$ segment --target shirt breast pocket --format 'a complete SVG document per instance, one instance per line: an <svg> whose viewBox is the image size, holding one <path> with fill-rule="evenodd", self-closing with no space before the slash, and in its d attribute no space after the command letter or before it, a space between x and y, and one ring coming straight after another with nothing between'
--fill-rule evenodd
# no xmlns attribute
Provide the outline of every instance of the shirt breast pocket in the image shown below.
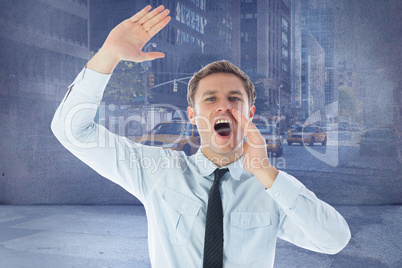
<svg viewBox="0 0 402 268"><path fill-rule="evenodd" d="M260 258L265 255L268 249L271 221L270 212L230 212L230 218L229 253L230 257L240 264L248 264Z"/></svg>
<svg viewBox="0 0 402 268"><path fill-rule="evenodd" d="M170 189L165 189L162 196L165 204L164 219L159 222L161 231L169 240L171 244L178 245L184 244L188 242L191 235L192 230L195 219L198 214L202 204L198 201Z"/></svg>

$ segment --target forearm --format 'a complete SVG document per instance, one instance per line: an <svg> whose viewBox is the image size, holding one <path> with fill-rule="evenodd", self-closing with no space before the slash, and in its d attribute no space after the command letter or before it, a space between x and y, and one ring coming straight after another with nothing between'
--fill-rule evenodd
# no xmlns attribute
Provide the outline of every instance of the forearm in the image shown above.
<svg viewBox="0 0 402 268"><path fill-rule="evenodd" d="M271 188L266 190L282 209L283 213L281 221L280 237L301 247L311 250L329 254L335 254L345 247L350 238L350 230L344 218L331 206L317 198L314 193L309 190L295 178L281 171Z"/></svg>

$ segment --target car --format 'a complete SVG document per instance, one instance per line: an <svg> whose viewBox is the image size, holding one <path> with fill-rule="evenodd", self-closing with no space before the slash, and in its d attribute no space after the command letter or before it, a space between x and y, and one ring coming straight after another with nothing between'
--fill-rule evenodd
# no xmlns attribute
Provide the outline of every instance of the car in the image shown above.
<svg viewBox="0 0 402 268"><path fill-rule="evenodd" d="M347 121L340 121L338 125L338 130L343 131L345 131L349 129L349 125Z"/></svg>
<svg viewBox="0 0 402 268"><path fill-rule="evenodd" d="M392 128L370 128L363 134L359 143L360 145L360 155L380 155L397 156L397 142L398 140L397 135Z"/></svg>
<svg viewBox="0 0 402 268"><path fill-rule="evenodd" d="M328 123L324 123L322 126L322 127L324 131L328 131L331 130L331 125Z"/></svg>
<svg viewBox="0 0 402 268"><path fill-rule="evenodd" d="M151 130L146 134L140 137L133 140L144 145L154 146L179 151L183 151L186 155L190 155L195 153L198 149L200 145L200 138L198 130L196 126L187 121L177 120L171 120L173 121L163 122L158 124Z"/></svg>
<svg viewBox="0 0 402 268"><path fill-rule="evenodd" d="M266 146L268 154L274 153L277 158L283 154L283 143L282 138L279 133L276 126L259 120L260 121L253 121L253 122L256 126L266 141Z"/></svg>
<svg viewBox="0 0 402 268"><path fill-rule="evenodd" d="M328 135L321 127L315 126L304 126L306 127L299 126L291 133L286 138L288 145L292 145L294 143L299 143L303 146L306 142L307 143L311 146L318 142L325 146L327 143L328 139Z"/></svg>
<svg viewBox="0 0 402 268"><path fill-rule="evenodd" d="M355 132L360 130L360 128L358 124L356 123L350 123L349 125L349 129L350 131L354 131Z"/></svg>
<svg viewBox="0 0 402 268"><path fill-rule="evenodd" d="M289 127L287 131L287 134L289 134L294 131L297 127L296 125L293 125Z"/></svg>

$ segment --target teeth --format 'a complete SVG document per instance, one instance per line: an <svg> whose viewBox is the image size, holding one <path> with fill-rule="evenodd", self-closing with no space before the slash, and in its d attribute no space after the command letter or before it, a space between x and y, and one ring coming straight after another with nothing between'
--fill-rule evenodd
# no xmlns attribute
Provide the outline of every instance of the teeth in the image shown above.
<svg viewBox="0 0 402 268"><path fill-rule="evenodd" d="M230 121L226 119L221 119L217 121L216 124L225 123L231 124L231 121Z"/></svg>

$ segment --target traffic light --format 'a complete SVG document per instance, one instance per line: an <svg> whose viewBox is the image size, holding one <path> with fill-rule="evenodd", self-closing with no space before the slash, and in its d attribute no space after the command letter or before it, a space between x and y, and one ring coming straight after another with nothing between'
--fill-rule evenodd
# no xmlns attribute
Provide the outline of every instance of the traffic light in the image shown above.
<svg viewBox="0 0 402 268"><path fill-rule="evenodd" d="M173 92L177 92L178 86L176 80L174 80L174 85Z"/></svg>
<svg viewBox="0 0 402 268"><path fill-rule="evenodd" d="M149 87L153 87L154 85L154 74L150 73L149 72L148 79L148 85Z"/></svg>

